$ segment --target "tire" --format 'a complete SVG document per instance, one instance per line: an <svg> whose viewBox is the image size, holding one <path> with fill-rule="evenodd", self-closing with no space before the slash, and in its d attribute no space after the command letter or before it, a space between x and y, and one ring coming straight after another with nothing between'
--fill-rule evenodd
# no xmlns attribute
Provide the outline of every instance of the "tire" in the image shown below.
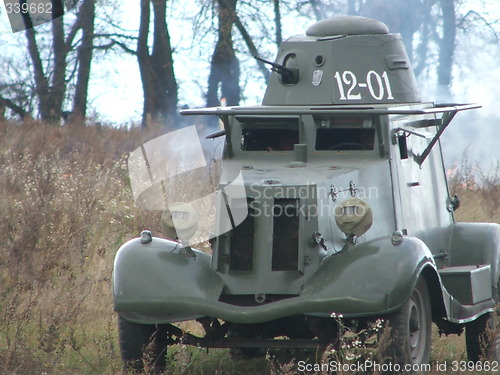
<svg viewBox="0 0 500 375"><path fill-rule="evenodd" d="M129 322L120 316L118 317L119 341L121 354L125 371L132 371L138 373L145 371L145 366L154 373L160 373L166 369L166 356L168 341L167 332L162 325L140 324Z"/></svg>
<svg viewBox="0 0 500 375"><path fill-rule="evenodd" d="M485 314L466 325L466 345L468 360L476 362L481 361L496 361L500 360L500 332L498 315L497 317L498 311Z"/></svg>
<svg viewBox="0 0 500 375"><path fill-rule="evenodd" d="M382 340L381 347L382 360L386 363L398 364L402 367L407 364L423 364L428 363L430 354L431 345L432 323L430 297L426 282L424 278L420 277L417 282L416 286L412 293L401 309L392 314L388 318L388 323L389 331Z"/></svg>

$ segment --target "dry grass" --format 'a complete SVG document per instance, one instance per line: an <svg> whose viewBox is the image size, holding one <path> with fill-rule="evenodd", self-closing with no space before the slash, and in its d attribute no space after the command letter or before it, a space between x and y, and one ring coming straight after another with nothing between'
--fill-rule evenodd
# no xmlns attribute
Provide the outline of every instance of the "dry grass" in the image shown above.
<svg viewBox="0 0 500 375"><path fill-rule="evenodd" d="M126 169L126 155L138 142L133 132L115 129L98 128L76 129L58 128L35 123L20 125L0 123L0 190L2 194L0 198L0 270L0 372L7 374L75 373L74 365L88 369L77 373L107 373L99 370L103 364L109 366L111 358L119 357L116 351L115 325L110 294L110 278L114 255L119 245L127 239L136 236L146 219L146 214L133 208Z"/></svg>
<svg viewBox="0 0 500 375"><path fill-rule="evenodd" d="M0 283L0 374L52 375L121 374L121 361L117 343L116 318L112 308L110 279L114 256L120 244L138 234L145 226L160 234L159 218L134 207L126 169L126 158L129 152L155 134L145 135L135 131L94 127L82 129L59 128L38 123L15 124L4 122L0 124ZM213 350L176 346L168 354L173 361L169 372L175 374L266 374L294 373L294 363L277 364L264 358L247 361L229 360L228 350ZM474 182L464 183L464 174L452 176L452 190L462 197L462 205L457 216L462 221L499 221L498 168L494 175L479 175ZM463 338L451 336L447 339L435 337L432 356L433 361L465 359ZM488 183L478 184L478 179Z"/></svg>
<svg viewBox="0 0 500 375"><path fill-rule="evenodd" d="M456 221L488 222L500 223L500 160L494 165L487 169L470 163L465 160L460 167L448 172L448 176L451 194L456 194L460 197L461 204L456 214Z"/></svg>

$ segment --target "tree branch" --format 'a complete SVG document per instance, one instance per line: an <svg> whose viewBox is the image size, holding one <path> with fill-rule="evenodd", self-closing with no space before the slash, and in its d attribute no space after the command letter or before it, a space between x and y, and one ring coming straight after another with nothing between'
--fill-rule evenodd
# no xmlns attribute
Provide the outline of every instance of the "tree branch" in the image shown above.
<svg viewBox="0 0 500 375"><path fill-rule="evenodd" d="M71 50L73 41L78 31L81 27L81 16L80 11L77 17L77 18L73 24L66 37L65 41L66 51L67 51Z"/></svg>
<svg viewBox="0 0 500 375"><path fill-rule="evenodd" d="M472 16L477 18L482 21L487 28L492 32L494 36L496 41L499 41L500 38L495 29L492 25L492 23L488 21L481 15L477 12L473 10L470 10L463 16L458 24L458 26L463 27L463 25L464 21Z"/></svg>
<svg viewBox="0 0 500 375"><path fill-rule="evenodd" d="M137 41L138 37L134 36L127 35L116 33L94 33L94 38L111 38L115 37L133 41Z"/></svg>
<svg viewBox="0 0 500 375"><path fill-rule="evenodd" d="M254 56L258 56L259 54L257 49L250 35L241 21L237 14L233 10L232 16L234 23L237 28L242 36L250 52ZM263 62L257 60L259 69L263 75L267 83L267 81L270 75L269 70Z"/></svg>
<svg viewBox="0 0 500 375"><path fill-rule="evenodd" d="M10 109L15 113L20 116L21 119L24 119L29 113L15 103L10 99L4 98L4 97L0 95L0 109L2 106Z"/></svg>
<svg viewBox="0 0 500 375"><path fill-rule="evenodd" d="M128 47L125 43L119 41L114 39L112 39L109 43L101 45L95 45L94 48L98 50L108 50L114 47L115 45L119 47L125 52L135 56L137 56L137 51Z"/></svg>

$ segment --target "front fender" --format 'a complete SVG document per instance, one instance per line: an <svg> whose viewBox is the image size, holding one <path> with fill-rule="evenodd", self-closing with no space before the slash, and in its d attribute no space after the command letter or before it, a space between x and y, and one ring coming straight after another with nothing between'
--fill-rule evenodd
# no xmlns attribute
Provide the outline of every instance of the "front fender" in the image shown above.
<svg viewBox="0 0 500 375"><path fill-rule="evenodd" d="M347 317L375 316L388 313L400 307L409 297L422 270L427 266L435 267L431 253L422 241L407 236L399 246L392 245L390 237L374 240L325 258L316 273L304 283L303 291L297 296L257 306L239 306L220 302L218 298L224 285L217 273L210 268L210 257L198 251L196 260L179 250L176 243L155 238L151 243L144 245L138 240L133 240L122 246L117 254L113 279L115 310L126 319L137 322L161 323L187 320L204 316L209 316L237 323L258 323L296 314L306 314L329 317L334 311Z"/></svg>
<svg viewBox="0 0 500 375"><path fill-rule="evenodd" d="M400 245L392 245L390 237L376 239L324 259L319 270L315 274L305 285L301 296L310 296L315 299L335 301L335 312L346 316L353 315L357 316L378 314L391 312L401 307L408 298L416 285L417 279L424 267L429 266L436 269L433 257L425 243L416 238L406 236Z"/></svg>
<svg viewBox="0 0 500 375"><path fill-rule="evenodd" d="M187 296L196 301L217 300L222 290L224 284L218 275L210 269L211 256L193 249L191 254L175 242L154 237L151 242L144 244L138 239L134 239L126 243L119 249L115 258L113 274L113 291L114 309L126 319L139 322L147 320L155 321L155 314L163 320L167 317L171 320L187 320L196 318L200 316L199 311L184 311L178 317L176 312L160 311L155 312L150 305L171 299L181 299ZM194 252L196 257L191 256Z"/></svg>

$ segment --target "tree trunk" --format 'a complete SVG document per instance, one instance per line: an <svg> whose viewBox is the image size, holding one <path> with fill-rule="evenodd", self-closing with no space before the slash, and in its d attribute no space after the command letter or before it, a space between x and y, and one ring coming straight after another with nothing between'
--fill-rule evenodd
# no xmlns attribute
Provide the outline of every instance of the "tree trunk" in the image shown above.
<svg viewBox="0 0 500 375"><path fill-rule="evenodd" d="M139 33L137 47L137 55L142 82L144 99L142 123L143 127L149 127L155 124L162 124L168 127L176 127L177 114L178 90L173 68L172 50L166 22L166 0L145 0L141 0L141 11ZM151 15L150 1L152 5L154 18L153 23L153 42L151 55L148 47L149 26Z"/></svg>
<svg viewBox="0 0 500 375"><path fill-rule="evenodd" d="M73 107L72 116L70 120L70 124L79 125L85 125L84 121L86 116L88 93L88 87L90 79L91 65L93 54L93 42L95 11L95 0L84 0L80 8L78 17L80 18L82 33L81 45L78 47L77 56L78 66L77 79L73 101Z"/></svg>
<svg viewBox="0 0 500 375"><path fill-rule="evenodd" d="M217 0L218 8L218 17L219 23L218 38L214 52L212 56L211 67L208 81L207 104L208 107L220 105L221 99L225 98L226 105L231 106L238 105L240 100L240 93L239 80L240 72L239 63L236 57L233 45L232 38L233 15L236 11L236 6L237 0Z"/></svg>
<svg viewBox="0 0 500 375"><path fill-rule="evenodd" d="M321 0L320 1L316 0L309 0L310 3L315 17L316 21L320 21L324 16L322 11L320 8L321 4Z"/></svg>
<svg viewBox="0 0 500 375"><path fill-rule="evenodd" d="M53 57L53 72L51 85L49 94L50 98L50 116L47 120L54 122L60 121L62 114L62 108L64 101L66 90L66 85L67 55L68 51L66 47L64 30L63 17L52 20L52 35Z"/></svg>
<svg viewBox="0 0 500 375"><path fill-rule="evenodd" d="M279 47L282 42L282 31L281 18L280 5L280 1L278 0L274 0L274 7L275 25L276 31L275 29L276 41L276 45Z"/></svg>
<svg viewBox="0 0 500 375"><path fill-rule="evenodd" d="M419 0L397 0L390 2L382 0L373 0L369 1L365 1L360 7L359 11L360 15L378 20L385 23L388 27L390 33L400 33L404 44L410 59L413 60L413 41L415 33L419 30L421 23L422 6ZM349 1L349 8L354 10L355 6L354 1Z"/></svg>
<svg viewBox="0 0 500 375"><path fill-rule="evenodd" d="M235 25L240 33L252 56L260 56L255 45L253 42L252 38L239 18L237 14L233 14ZM261 61L257 59L257 64L260 71L264 77L265 81L267 82L270 75L270 71L268 67Z"/></svg>
<svg viewBox="0 0 500 375"><path fill-rule="evenodd" d="M427 61L429 53L429 41L431 40L432 28L433 28L431 15L432 11L432 6L427 3L422 8L422 13L420 31L420 40L418 46L414 49L413 64L413 69L414 73L417 77L426 69L428 61Z"/></svg>
<svg viewBox="0 0 500 375"><path fill-rule="evenodd" d="M25 24L27 27L25 31L27 42L28 51L34 71L35 91L38 98L38 107L40 116L42 119L46 119L50 117L49 88L49 83L44 73L43 65L41 59L33 28L29 27L25 18ZM22 13L24 17L27 13ZM31 23L30 19L29 23Z"/></svg>
<svg viewBox="0 0 500 375"><path fill-rule="evenodd" d="M455 46L456 28L456 18L455 13L454 0L440 0L443 18L443 36L440 41L438 72L438 83L437 92L438 100L451 101L451 95L450 88L452 81L452 72L453 58Z"/></svg>
<svg viewBox="0 0 500 375"><path fill-rule="evenodd" d="M29 13L22 13L23 18L26 28L25 33L27 41L29 55L33 66L35 83L35 90L37 95L40 118L44 121L56 123L61 120L63 102L66 89L66 83L65 79L67 50L64 38L64 32L63 17L56 18L52 22L52 50L53 60L52 80L50 84L44 71L39 49L36 40L35 33Z"/></svg>

